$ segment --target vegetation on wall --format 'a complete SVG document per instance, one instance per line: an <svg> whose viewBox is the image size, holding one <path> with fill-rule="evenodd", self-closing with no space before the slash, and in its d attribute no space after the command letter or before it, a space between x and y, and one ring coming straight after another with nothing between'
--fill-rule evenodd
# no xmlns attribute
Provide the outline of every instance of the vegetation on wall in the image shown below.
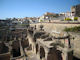
<svg viewBox="0 0 80 60"><path fill-rule="evenodd" d="M80 26L74 26L76 27L66 28L65 27L64 31L69 32L80 32Z"/></svg>

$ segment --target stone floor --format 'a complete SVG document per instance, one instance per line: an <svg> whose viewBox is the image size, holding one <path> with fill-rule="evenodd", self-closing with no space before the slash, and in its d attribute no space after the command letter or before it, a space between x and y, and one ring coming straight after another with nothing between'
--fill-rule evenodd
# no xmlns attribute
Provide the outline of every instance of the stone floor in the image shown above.
<svg viewBox="0 0 80 60"><path fill-rule="evenodd" d="M28 56L28 60L40 60L37 56L36 54L31 51L27 51L26 53Z"/></svg>

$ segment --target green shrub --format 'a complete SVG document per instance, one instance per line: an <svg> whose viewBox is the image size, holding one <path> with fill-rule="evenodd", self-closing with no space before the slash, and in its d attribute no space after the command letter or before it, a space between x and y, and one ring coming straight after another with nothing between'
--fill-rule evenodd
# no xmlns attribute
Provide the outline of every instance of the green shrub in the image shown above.
<svg viewBox="0 0 80 60"><path fill-rule="evenodd" d="M66 21L71 21L73 20L69 18L65 18Z"/></svg>
<svg viewBox="0 0 80 60"><path fill-rule="evenodd" d="M78 17L74 17L74 20L78 20Z"/></svg>
<svg viewBox="0 0 80 60"><path fill-rule="evenodd" d="M43 20L40 20L40 22L43 22Z"/></svg>

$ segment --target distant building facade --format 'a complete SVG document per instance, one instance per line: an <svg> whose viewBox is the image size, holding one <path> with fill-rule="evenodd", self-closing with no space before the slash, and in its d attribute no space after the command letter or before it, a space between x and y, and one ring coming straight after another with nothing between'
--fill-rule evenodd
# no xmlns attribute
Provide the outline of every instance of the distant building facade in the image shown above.
<svg viewBox="0 0 80 60"><path fill-rule="evenodd" d="M51 20L56 17L59 16L58 14L54 13L47 12L45 13L41 16L39 18L39 22L42 21L46 21Z"/></svg>
<svg viewBox="0 0 80 60"><path fill-rule="evenodd" d="M76 5L71 7L71 11L73 16L80 17L80 4Z"/></svg>
<svg viewBox="0 0 80 60"><path fill-rule="evenodd" d="M68 18L69 18L73 20L74 20L75 17L79 17L78 18L80 17L80 4L76 5L71 7L71 11L69 12L64 12L59 14L60 18L61 16L65 18L63 19ZM79 20L80 19L78 19L78 20Z"/></svg>
<svg viewBox="0 0 80 60"><path fill-rule="evenodd" d="M74 19L74 15L72 15L72 12L66 12L64 13L59 13L61 14L59 15L64 17L65 20L65 18L69 18L73 20Z"/></svg>

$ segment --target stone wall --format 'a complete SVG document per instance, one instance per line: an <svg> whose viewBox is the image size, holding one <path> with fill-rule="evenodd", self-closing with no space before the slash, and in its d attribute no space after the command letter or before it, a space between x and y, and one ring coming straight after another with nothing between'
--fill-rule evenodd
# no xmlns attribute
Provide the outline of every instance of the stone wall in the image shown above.
<svg viewBox="0 0 80 60"><path fill-rule="evenodd" d="M78 17L78 21L80 22L80 17Z"/></svg>
<svg viewBox="0 0 80 60"><path fill-rule="evenodd" d="M63 32L64 28L69 27L80 26L80 24L68 24L64 23L66 24L56 23L36 23L36 24L31 24L31 26L35 26L36 25L37 29L39 29L39 26L42 25L44 26L44 29L45 31L50 33L55 32Z"/></svg>
<svg viewBox="0 0 80 60"><path fill-rule="evenodd" d="M31 26L35 26L36 25L36 26L39 31L40 28L39 27L40 25L44 25L44 30L47 32L52 33L50 34L54 35L54 32L60 34L64 34L64 31L63 31L66 27L70 28L68 27L80 26L80 24L64 24L56 23L58 24L54 23L37 23L37 24L31 24ZM80 58L80 34L76 33L70 33L71 37L72 35L71 40L71 45L74 50L74 55L79 58ZM74 36L74 40L73 38Z"/></svg>
<svg viewBox="0 0 80 60"><path fill-rule="evenodd" d="M70 33L72 37L73 37L75 38L71 40L71 43L74 50L74 55L79 58L80 58L80 33Z"/></svg>
<svg viewBox="0 0 80 60"><path fill-rule="evenodd" d="M4 54L0 54L0 60L10 60L10 53L6 53Z"/></svg>

